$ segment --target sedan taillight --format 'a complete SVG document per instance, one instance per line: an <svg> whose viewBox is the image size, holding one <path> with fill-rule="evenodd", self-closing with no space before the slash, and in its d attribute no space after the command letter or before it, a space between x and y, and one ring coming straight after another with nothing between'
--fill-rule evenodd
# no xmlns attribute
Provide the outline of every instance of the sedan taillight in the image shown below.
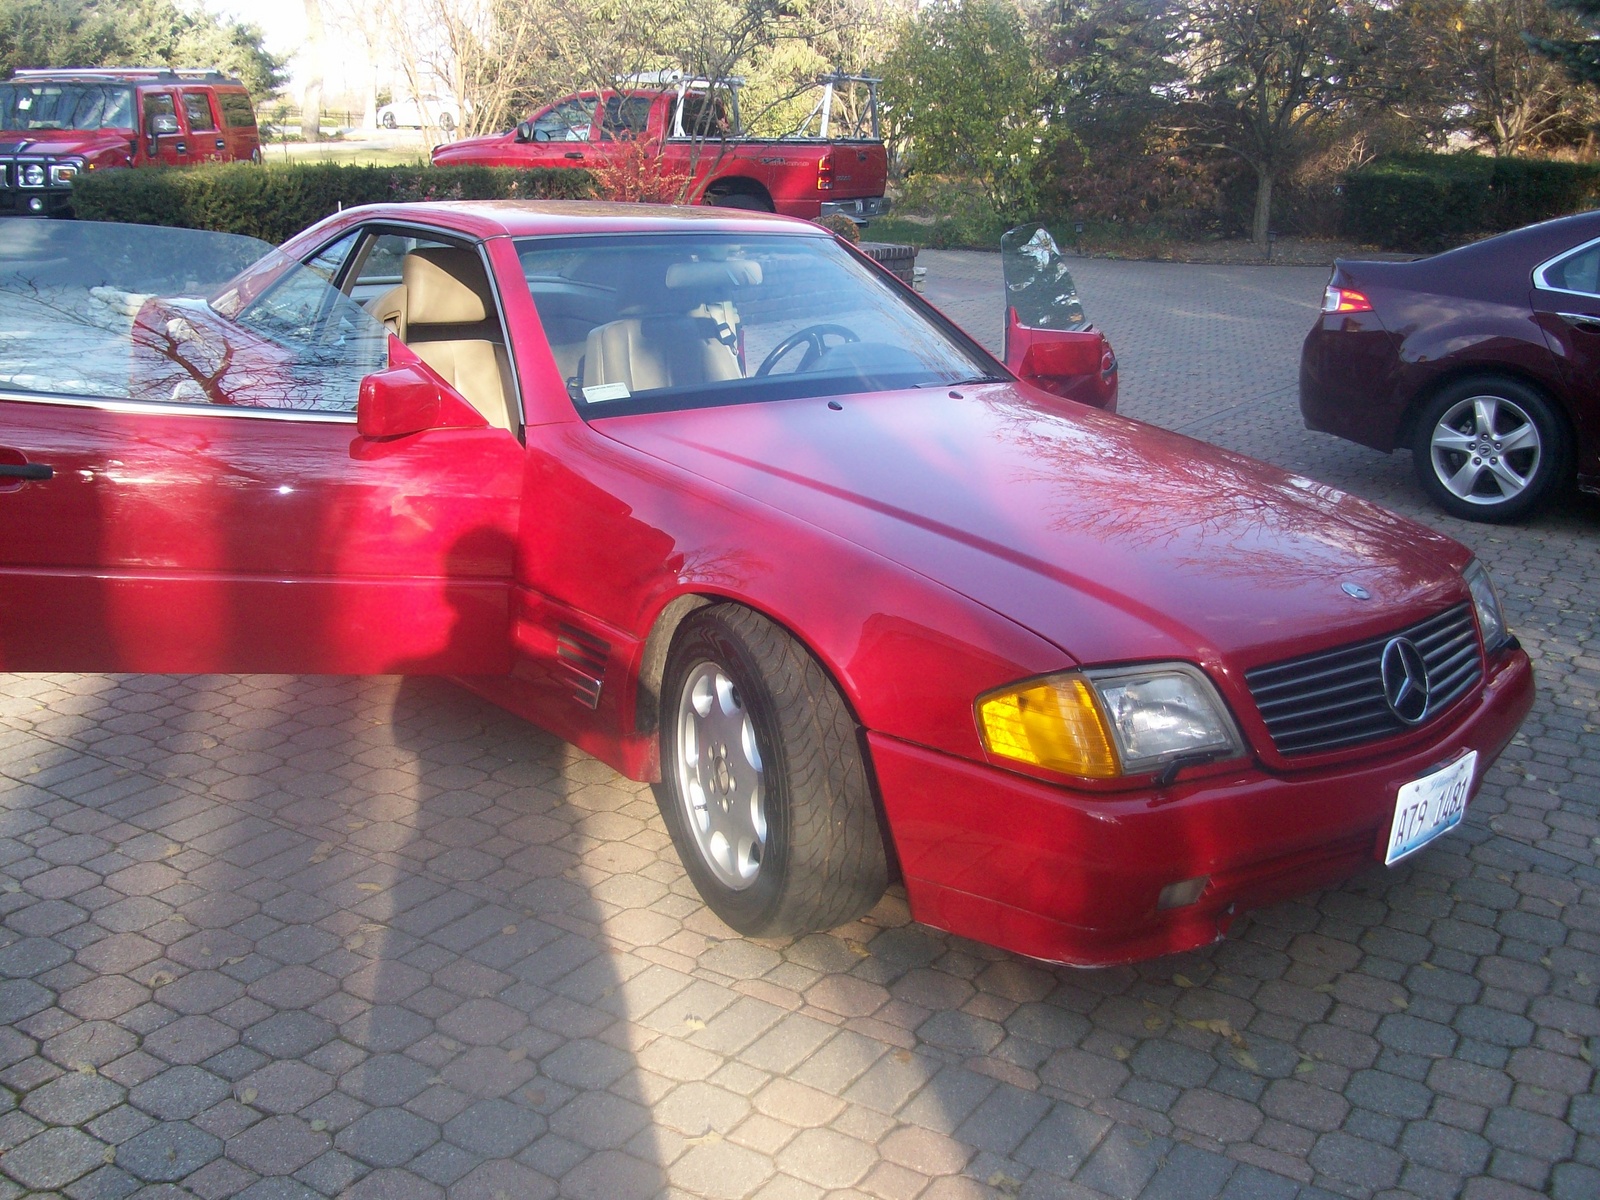
<svg viewBox="0 0 1600 1200"><path fill-rule="evenodd" d="M1366 295L1353 289L1329 285L1326 289L1321 312L1326 313L1353 313L1373 311L1373 307Z"/></svg>

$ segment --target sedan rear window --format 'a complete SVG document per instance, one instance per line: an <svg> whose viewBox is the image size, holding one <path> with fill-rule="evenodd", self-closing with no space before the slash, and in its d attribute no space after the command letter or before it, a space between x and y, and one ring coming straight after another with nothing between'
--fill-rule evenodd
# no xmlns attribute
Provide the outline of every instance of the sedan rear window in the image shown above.
<svg viewBox="0 0 1600 1200"><path fill-rule="evenodd" d="M758 237L692 233L521 240L518 249L525 278L572 400L587 417L637 411L946 385L991 377L997 365L962 335L921 310L829 238L788 235Z"/></svg>

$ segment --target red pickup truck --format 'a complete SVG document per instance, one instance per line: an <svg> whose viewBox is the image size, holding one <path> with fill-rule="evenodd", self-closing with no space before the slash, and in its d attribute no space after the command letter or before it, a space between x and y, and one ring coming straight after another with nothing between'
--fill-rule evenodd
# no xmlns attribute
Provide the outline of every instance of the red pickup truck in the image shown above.
<svg viewBox="0 0 1600 1200"><path fill-rule="evenodd" d="M252 102L244 83L212 69L98 68L19 70L0 85L0 215L51 215L70 209L72 181L82 172L115 167L172 166L260 159L260 140Z"/></svg>
<svg viewBox="0 0 1600 1200"><path fill-rule="evenodd" d="M644 148L661 173L686 184L689 202L772 212L811 219L842 213L861 224L886 213L887 158L879 130L875 78L837 75L818 81L819 95L808 116L790 134L769 138L748 136L743 129L738 99L741 80L688 79L671 72L629 78L622 88L575 93L541 109L509 132L465 139L434 148L434 165L587 168L603 175Z"/></svg>

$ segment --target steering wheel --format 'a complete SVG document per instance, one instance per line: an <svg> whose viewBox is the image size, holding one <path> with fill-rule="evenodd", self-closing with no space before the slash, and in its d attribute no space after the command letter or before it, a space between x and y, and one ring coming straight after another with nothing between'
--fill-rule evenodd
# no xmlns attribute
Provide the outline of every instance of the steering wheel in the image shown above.
<svg viewBox="0 0 1600 1200"><path fill-rule="evenodd" d="M791 350L804 342L808 348L795 369L795 374L805 371L815 364L827 348L824 339L829 335L839 336L846 343L860 342L860 338L853 330L838 324L821 323L805 327L788 336L766 356L752 377L763 377L771 373L774 366Z"/></svg>

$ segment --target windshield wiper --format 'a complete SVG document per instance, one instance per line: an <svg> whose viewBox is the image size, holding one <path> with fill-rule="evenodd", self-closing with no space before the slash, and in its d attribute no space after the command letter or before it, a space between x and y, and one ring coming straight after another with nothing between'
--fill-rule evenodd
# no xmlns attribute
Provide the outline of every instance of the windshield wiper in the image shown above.
<svg viewBox="0 0 1600 1200"><path fill-rule="evenodd" d="M1001 382L1005 381L1000 377L991 375L978 375L972 377L949 381L941 380L915 385L919 389L942 387L952 387Z"/></svg>

